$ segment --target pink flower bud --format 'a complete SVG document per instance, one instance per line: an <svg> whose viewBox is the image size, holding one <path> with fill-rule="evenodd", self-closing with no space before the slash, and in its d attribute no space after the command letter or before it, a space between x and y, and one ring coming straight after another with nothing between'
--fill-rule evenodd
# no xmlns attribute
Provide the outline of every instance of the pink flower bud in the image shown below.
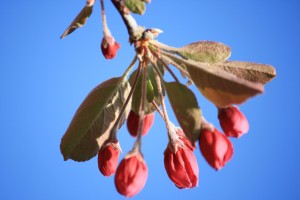
<svg viewBox="0 0 300 200"><path fill-rule="evenodd" d="M179 138L190 150L194 151L196 147L194 143L193 145L188 138L187 138L185 134L181 128L179 128L176 130L176 134L180 137Z"/></svg>
<svg viewBox="0 0 300 200"><path fill-rule="evenodd" d="M138 114L137 114L132 110L131 110L128 116L127 123L127 127L130 134L134 137L136 137L138 133L138 129L139 121L140 118ZM144 115L143 125L142 134L142 135L146 135L149 130L152 126L154 121L154 113L149 113L151 114Z"/></svg>
<svg viewBox="0 0 300 200"><path fill-rule="evenodd" d="M172 148L168 145L164 153L164 165L169 178L170 178L173 183L180 189L185 188L192 188L198 185L198 180L199 170L198 166L197 161L193 153L193 150L190 149L189 145L186 145L185 141L183 141L179 139L177 148Z"/></svg>
<svg viewBox="0 0 300 200"><path fill-rule="evenodd" d="M249 124L248 121L245 116L238 108L234 106L232 106L228 107L219 109L218 117L220 122L220 124L223 130L227 136L239 138L240 137L244 134L248 132L249 128Z"/></svg>
<svg viewBox="0 0 300 200"><path fill-rule="evenodd" d="M233 146L229 139L223 134L218 131L217 129L213 129L212 131L207 129L202 129L199 141L200 149L202 154L210 166L212 166L214 169L219 170L230 160L233 154Z"/></svg>
<svg viewBox="0 0 300 200"><path fill-rule="evenodd" d="M128 154L121 162L117 169L115 177L115 185L118 192L123 195L127 197L131 197L135 195L140 192L145 185L147 179L148 173L147 165L146 164L141 154L137 153L133 154Z"/></svg>
<svg viewBox="0 0 300 200"><path fill-rule="evenodd" d="M104 148L99 151L98 156L98 167L101 173L105 176L110 176L115 173L118 164L118 160L120 153L120 149L118 141L117 143L108 143Z"/></svg>
<svg viewBox="0 0 300 200"><path fill-rule="evenodd" d="M112 59L116 56L117 52L120 47L120 46L115 40L112 36L106 36L104 37L103 38L101 43L101 47L102 53L106 59Z"/></svg>
<svg viewBox="0 0 300 200"><path fill-rule="evenodd" d="M86 6L93 6L95 2L95 0L86 0Z"/></svg>

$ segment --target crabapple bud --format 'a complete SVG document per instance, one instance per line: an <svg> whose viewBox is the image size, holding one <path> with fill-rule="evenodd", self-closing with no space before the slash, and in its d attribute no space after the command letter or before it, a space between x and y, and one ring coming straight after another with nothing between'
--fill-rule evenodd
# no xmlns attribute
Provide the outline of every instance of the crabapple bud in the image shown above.
<svg viewBox="0 0 300 200"><path fill-rule="evenodd" d="M220 108L218 114L218 118L221 126L224 132L227 136L239 138L240 137L244 134L248 132L249 128L249 124L247 119L245 116L237 107L233 106L231 106L224 108Z"/></svg>
<svg viewBox="0 0 300 200"><path fill-rule="evenodd" d="M118 164L118 160L120 153L120 147L118 142L114 143L109 143L103 148L98 152L98 167L101 173L105 176L110 176L115 173Z"/></svg>
<svg viewBox="0 0 300 200"><path fill-rule="evenodd" d="M140 153L136 153L132 154L129 153L121 162L117 169L115 177L115 185L118 192L123 195L127 197L131 197L135 195L141 191L144 186L145 186L148 175L148 169L146 164L141 154Z"/></svg>
<svg viewBox="0 0 300 200"><path fill-rule="evenodd" d="M86 6L93 6L95 2L95 0L86 0Z"/></svg>
<svg viewBox="0 0 300 200"><path fill-rule="evenodd" d="M201 132L199 140L199 144L201 152L204 157L210 166L217 170L220 170L231 158L233 154L233 146L229 139L223 134L219 132L215 127L213 130L206 129L202 129Z"/></svg>
<svg viewBox="0 0 300 200"><path fill-rule="evenodd" d="M185 134L181 128L179 128L176 130L176 134L180 137L179 138L187 147L193 151L194 151L196 147L195 146L195 142L193 145L188 138L187 138Z"/></svg>
<svg viewBox="0 0 300 200"><path fill-rule="evenodd" d="M127 126L128 130L131 135L131 136L136 137L138 133L139 123L140 118L138 114L137 114L132 110L131 110L128 116L127 122ZM154 112L146 115L144 115L143 124L142 134L143 136L147 134L147 133L152 126L154 121Z"/></svg>
<svg viewBox="0 0 300 200"><path fill-rule="evenodd" d="M182 140L179 138L177 142L178 142L178 144L176 148L169 146L173 144L168 145L164 153L164 165L169 178L170 178L173 183L180 189L185 188L192 188L198 185L198 180L199 170L196 158L195 157L191 148L191 145L185 142L189 140Z"/></svg>
<svg viewBox="0 0 300 200"><path fill-rule="evenodd" d="M117 52L120 47L120 46L115 40L112 36L104 36L101 43L101 49L102 53L106 59L112 59L116 56Z"/></svg>

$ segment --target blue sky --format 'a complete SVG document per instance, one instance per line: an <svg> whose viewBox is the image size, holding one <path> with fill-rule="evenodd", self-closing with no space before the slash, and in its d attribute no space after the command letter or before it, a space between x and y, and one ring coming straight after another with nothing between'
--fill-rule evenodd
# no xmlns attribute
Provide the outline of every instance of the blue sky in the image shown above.
<svg viewBox="0 0 300 200"><path fill-rule="evenodd" d="M0 179L0 199L59 200L64 199L124 199L115 189L113 178L106 178L100 175L95 158L83 164L72 161L64 161L59 149L60 140L79 105L91 89L101 82L113 76L120 76L126 68L134 55L133 48L129 46L127 32L119 16L110 1L106 1L108 24L114 36L121 45L116 59L108 61L103 58L99 46L102 37L99 2L97 2L93 14L84 28L78 30L61 41L59 37L83 6L85 1L17 1L2 1L0 41L1 58L0 63L0 108L1 112ZM143 151L149 170L149 176L145 188L134 199L179 199L196 198L208 200L213 199L297 199L300 195L298 184L300 176L299 144L300 134L297 126L299 122L299 46L300 4L297 0L281 1L277 0L271 1L212 0L160 1L152 0L144 16L136 16L138 23L148 28L155 27L165 31L158 38L161 42L178 47L199 40L210 40L222 42L230 46L232 50L231 60L239 60L270 64L276 67L277 77L265 87L265 94L252 99L240 107L250 122L250 132L240 139L233 139L234 149L234 156L225 168L217 172L210 167L202 157L198 148L195 152L200 169L199 186L191 190L178 190L167 177L163 164L163 152L167 143L166 129L158 114L150 133L143 139ZM197 95L198 101L206 118L218 127L217 112L214 106L206 100L192 87ZM134 141L123 126L118 134L123 151L122 157L129 151ZM171 120L177 121L168 105Z"/></svg>

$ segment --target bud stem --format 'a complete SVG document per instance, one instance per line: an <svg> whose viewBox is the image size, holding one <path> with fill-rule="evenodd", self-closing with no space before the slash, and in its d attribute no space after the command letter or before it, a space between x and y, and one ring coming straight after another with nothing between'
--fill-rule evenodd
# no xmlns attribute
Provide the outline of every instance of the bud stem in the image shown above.
<svg viewBox="0 0 300 200"><path fill-rule="evenodd" d="M101 9L102 23L103 29L103 33L105 37L110 36L111 36L110 30L108 28L106 18L105 12L104 1L102 0L100 0Z"/></svg>
<svg viewBox="0 0 300 200"><path fill-rule="evenodd" d="M126 78L130 72L135 63L136 63L137 59L137 55L135 55L135 56L130 64L122 76L123 80L126 79Z"/></svg>
<svg viewBox="0 0 300 200"><path fill-rule="evenodd" d="M146 93L147 89L146 80L147 74L146 74L148 70L147 71L147 66L145 62L140 62L139 67L142 71L142 93L141 104L139 108L139 114L138 131L137 138L135 142L133 147L132 152L136 152L137 151L141 153L142 154L141 150L141 146L142 142L141 142L143 126L144 125L145 109Z"/></svg>
<svg viewBox="0 0 300 200"><path fill-rule="evenodd" d="M170 121L168 117L167 110L165 105L164 98L162 90L162 88L161 84L162 84L161 80L163 80L163 78L158 68L155 63L153 63L153 67L154 67L156 81L160 98L162 109L162 113L159 114L164 118L164 119L166 126L166 127L168 131L168 137L171 144L174 144L178 139L178 137L175 130L173 125ZM159 110L158 106L156 104L156 108Z"/></svg>
<svg viewBox="0 0 300 200"><path fill-rule="evenodd" d="M132 95L137 83L141 68L139 67L136 74L133 84L126 100L125 101L124 105L122 107L118 117L116 121L113 126L112 131L110 135L110 139L108 141L114 140L113 141L117 139L116 137L117 129L119 128L119 124L123 115L130 100L132 96ZM124 80L127 76L131 70L137 60L137 56L134 57L134 58L127 69L124 73L122 77L123 79Z"/></svg>
<svg viewBox="0 0 300 200"><path fill-rule="evenodd" d="M151 62L152 65L155 73L155 76L158 76L159 80L160 84L162 79L164 82L163 76L160 71L156 63L155 62ZM161 90L162 91L161 85L158 86L158 91ZM156 81L157 83L157 80Z"/></svg>
<svg viewBox="0 0 300 200"><path fill-rule="evenodd" d="M162 111L156 103L155 101L152 101L152 104L158 112L165 122L165 119L164 115Z"/></svg>
<svg viewBox="0 0 300 200"><path fill-rule="evenodd" d="M206 129L212 131L213 131L214 127L215 128L213 124L208 122L204 117L205 116L201 116L201 129Z"/></svg>
<svg viewBox="0 0 300 200"><path fill-rule="evenodd" d="M165 119L163 111L162 111L156 103L155 101L152 101L152 104L158 112L165 122L166 122L166 119ZM169 123L170 127L176 131L177 129L177 128L173 123L169 121Z"/></svg>

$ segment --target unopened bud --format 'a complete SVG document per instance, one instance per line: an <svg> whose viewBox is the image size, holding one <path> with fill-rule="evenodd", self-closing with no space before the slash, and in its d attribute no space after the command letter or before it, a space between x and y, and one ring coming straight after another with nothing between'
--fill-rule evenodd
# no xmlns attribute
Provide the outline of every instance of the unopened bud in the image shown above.
<svg viewBox="0 0 300 200"><path fill-rule="evenodd" d="M137 114L132 110L131 110L128 116L127 121L127 126L128 130L131 135L131 136L136 137L138 133L139 123L140 118L138 114ZM143 136L147 134L149 130L152 126L154 121L154 113L149 113L151 114L144 115L143 124L142 134Z"/></svg>
<svg viewBox="0 0 300 200"><path fill-rule="evenodd" d="M98 167L101 173L105 176L110 176L115 173L118 163L118 159L120 154L120 150L119 143L117 142L115 143L108 143L104 148L99 151L98 156Z"/></svg>
<svg viewBox="0 0 300 200"><path fill-rule="evenodd" d="M218 116L220 124L223 130L227 136L239 138L240 137L249 131L249 124L247 119L245 116L237 107L234 106L230 106L225 108L220 108L219 111Z"/></svg>
<svg viewBox="0 0 300 200"><path fill-rule="evenodd" d="M123 195L127 197L131 197L135 195L141 191L144 186L145 186L148 175L148 169L146 164L141 154L137 153L136 153L132 155L128 154L121 162L117 169L115 177L115 185L118 192Z"/></svg>
<svg viewBox="0 0 300 200"><path fill-rule="evenodd" d="M233 154L233 146L229 139L223 134L221 133L216 129L212 130L213 131L206 129L202 129L201 132L199 140L199 144L201 152L203 156L206 160L210 166L217 170L220 170L231 158Z"/></svg>
<svg viewBox="0 0 300 200"><path fill-rule="evenodd" d="M190 143L187 143L187 140L181 140L179 136L178 142L180 143L176 148L170 147L175 144L169 144L166 149L164 153L164 165L169 178L170 178L173 183L180 189L185 188L192 188L198 185L198 180L199 170L196 158L191 147Z"/></svg>
<svg viewBox="0 0 300 200"><path fill-rule="evenodd" d="M112 59L116 56L117 52L120 47L120 46L115 40L112 36L106 36L104 37L103 38L101 44L101 49L102 53L106 59Z"/></svg>
<svg viewBox="0 0 300 200"><path fill-rule="evenodd" d="M96 0L87 0L86 2L86 6L90 6L89 7L94 5L95 1Z"/></svg>

